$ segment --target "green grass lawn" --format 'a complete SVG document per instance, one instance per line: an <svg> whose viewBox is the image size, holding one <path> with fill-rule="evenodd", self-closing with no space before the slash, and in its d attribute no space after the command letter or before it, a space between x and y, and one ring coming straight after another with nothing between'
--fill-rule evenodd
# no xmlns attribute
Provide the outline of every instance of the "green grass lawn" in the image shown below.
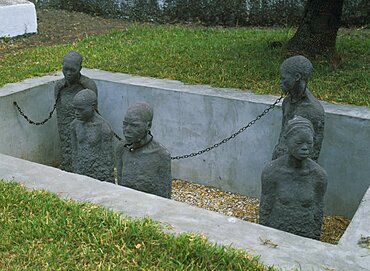
<svg viewBox="0 0 370 271"><path fill-rule="evenodd" d="M0 180L0 270L172 270L244 270L258 271L275 269L263 266L258 259L247 254L242 250L211 244L203 236L192 234L181 234L176 236L164 233L160 224L146 218L138 220L123 218L120 214L92 204L75 202L70 200L61 200L56 195L43 191L34 191L30 192L15 182L7 183Z"/></svg>
<svg viewBox="0 0 370 271"><path fill-rule="evenodd" d="M279 66L284 58L284 54L281 48L270 48L271 41L279 41L284 44L294 33L295 29L287 28L216 28L194 27L175 25L159 25L136 24L129 26L124 30L116 30L100 36L88 37L72 44L36 48L21 50L4 56L0 61L0 68L1 72L0 85L61 70L61 58L70 48L78 51L85 57L84 66L86 67L153 77L179 80L191 84L207 84L219 87L229 87L247 90L262 94L279 94L280 90L278 85L279 73ZM315 95L320 99L331 102L370 106L370 30L343 29L339 31L337 43L338 52L343 60L335 70L331 62L322 58L313 60L314 70L309 86Z"/></svg>

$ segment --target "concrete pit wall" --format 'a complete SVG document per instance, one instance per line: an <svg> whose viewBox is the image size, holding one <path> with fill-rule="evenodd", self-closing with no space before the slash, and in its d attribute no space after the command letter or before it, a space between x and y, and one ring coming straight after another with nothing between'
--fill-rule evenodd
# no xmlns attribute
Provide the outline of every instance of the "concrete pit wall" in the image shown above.
<svg viewBox="0 0 370 271"><path fill-rule="evenodd" d="M274 101L277 97L247 93L232 89L219 89L206 86L183 85L182 82L130 76L125 74L85 69L83 73L96 81L99 91L99 111L111 124L117 134L122 135L121 129L123 116L130 104L140 101L146 101L154 107L154 116L152 133L157 140L167 147L173 156L187 154L210 146L229 136L252 120ZM347 106L323 103L326 113L326 125L323 145L319 163L327 170L329 178L326 199L326 213L337 214L352 217L370 183L370 109L366 107ZM242 134L216 149L197 157L172 162L173 177L215 186L226 190L256 197L260 196L260 175L263 168L271 158L272 150L277 141L281 125L281 107L275 109ZM0 135L0 152L6 154L48 164L58 159L56 126L54 117L46 127L31 127L16 112L12 102L16 99L29 115L39 119L46 116L53 103L53 81L61 77L57 76L32 79L16 84L6 86L0 89L0 105L8 117L0 119L0 125L7 127L6 132ZM20 102L27 97L27 104ZM9 88L14 90L9 94ZM12 147L8 144L11 139Z"/></svg>
<svg viewBox="0 0 370 271"><path fill-rule="evenodd" d="M370 235L370 188L365 195L360 206L347 229L337 245L329 244L306 238L220 214L183 203L156 196L106 182L102 182L85 176L65 172L55 168L0 154L0 178L8 181L15 180L29 189L44 189L56 194L60 197L85 202L91 202L121 213L125 217L139 218L148 217L163 223L166 232L178 233L182 232L197 233L207 236L210 242L240 248L255 256L259 256L262 262L267 265L274 265L285 270L316 271L368 271L370 266L369 245L366 240Z"/></svg>
<svg viewBox="0 0 370 271"><path fill-rule="evenodd" d="M20 83L14 84L8 84L0 89L0 125L1 129L0 138L0 153L7 154L16 157L48 165L57 165L59 160L59 134L58 136L56 117L54 113L52 119L45 124L37 126L31 125L22 118L13 104L15 100L25 113L25 114L35 121L41 121L47 117L52 109L54 104L54 93L53 91L55 76L47 76L40 78L26 80Z"/></svg>

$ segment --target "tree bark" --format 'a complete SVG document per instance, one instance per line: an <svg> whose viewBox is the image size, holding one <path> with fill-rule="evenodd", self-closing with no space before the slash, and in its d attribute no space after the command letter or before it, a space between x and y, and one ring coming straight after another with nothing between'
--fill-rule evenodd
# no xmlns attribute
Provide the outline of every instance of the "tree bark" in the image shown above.
<svg viewBox="0 0 370 271"><path fill-rule="evenodd" d="M287 49L295 53L299 53L309 55L324 55L336 52L335 48L337 32L340 26L343 4L344 0L308 0L305 7L303 17L296 33L288 42Z"/></svg>

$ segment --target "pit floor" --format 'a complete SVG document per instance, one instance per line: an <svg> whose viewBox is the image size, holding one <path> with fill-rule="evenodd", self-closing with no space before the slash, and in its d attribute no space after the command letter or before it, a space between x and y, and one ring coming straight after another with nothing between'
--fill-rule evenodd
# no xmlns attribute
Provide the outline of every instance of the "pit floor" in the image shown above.
<svg viewBox="0 0 370 271"><path fill-rule="evenodd" d="M214 187L198 184L183 180L178 180L174 179L172 183L172 194L171 198L176 201L182 202L202 208L217 212L229 216L235 217L249 222L258 223L259 205L259 199L230 192L226 192ZM326 215L322 226L321 237L321 241L326 243L337 244L350 222L350 219L343 216L332 216Z"/></svg>

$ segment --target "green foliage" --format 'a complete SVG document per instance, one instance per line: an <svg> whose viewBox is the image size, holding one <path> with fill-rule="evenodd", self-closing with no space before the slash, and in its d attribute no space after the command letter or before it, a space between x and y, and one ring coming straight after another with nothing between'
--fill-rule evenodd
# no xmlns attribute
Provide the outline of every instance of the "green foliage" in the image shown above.
<svg viewBox="0 0 370 271"><path fill-rule="evenodd" d="M218 87L238 88L244 90L251 90L256 93L263 94L279 94L279 66L285 56L281 48L271 46L273 40L285 44L294 33L296 29L284 28L219 28L189 27L177 25L151 25L135 24L122 31L116 30L104 35L87 38L73 44L35 48L23 50L4 56L0 63L2 74L0 78L0 85L10 82L16 82L25 78L37 76L60 70L60 62L64 53L71 49L79 51L84 57L84 67L161 78L180 80L186 83L199 84L207 84ZM331 102L370 106L370 84L369 69L370 57L368 53L370 32L366 30L350 30L342 29L338 35L338 52L342 59L340 63L335 63L330 59L313 59L314 71L309 83L309 87L318 98Z"/></svg>
<svg viewBox="0 0 370 271"><path fill-rule="evenodd" d="M134 21L145 21L174 23L172 22L188 23L188 22L211 26L219 25L226 26L245 26L249 25L258 26L271 26L275 25L284 26L293 26L298 24L302 17L306 0L194 0L124 0L120 1L114 0L34 0L39 8L50 7L83 12L90 14L106 16L112 18L122 18ZM343 25L365 25L369 24L368 10L370 9L370 2L366 0L345 0L343 10L342 21ZM163 8L158 2L163 2Z"/></svg>
<svg viewBox="0 0 370 271"><path fill-rule="evenodd" d="M370 1L366 0L344 0L344 3L342 13L342 25L347 26L368 26L370 22Z"/></svg>
<svg viewBox="0 0 370 271"><path fill-rule="evenodd" d="M43 191L37 191L27 192L25 188L16 183L6 183L0 180L0 270L7 270L249 270L254 271L275 269L262 266L258 259L247 254L242 250L211 244L203 236L192 234L181 234L177 236L163 233L161 225L147 218L141 219L133 219L123 218L120 213L110 211L89 203L79 203L68 200L60 200L56 195Z"/></svg>
<svg viewBox="0 0 370 271"><path fill-rule="evenodd" d="M132 0L132 2L130 5L126 5L125 8L127 11L127 16L130 20L139 21L161 21L162 13L161 9L159 7L157 0Z"/></svg>
<svg viewBox="0 0 370 271"><path fill-rule="evenodd" d="M82 12L93 15L108 16L114 18L118 16L120 12L119 6L117 5L116 1L108 0L85 0L81 1L69 0L64 0L60 2L60 8L63 9L70 11L77 11Z"/></svg>
<svg viewBox="0 0 370 271"><path fill-rule="evenodd" d="M220 25L227 26L246 25L248 21L248 15L245 2L244 0L229 0L231 1L215 0L211 1L207 0L164 0L164 12L169 22L191 22L200 23L206 25Z"/></svg>

